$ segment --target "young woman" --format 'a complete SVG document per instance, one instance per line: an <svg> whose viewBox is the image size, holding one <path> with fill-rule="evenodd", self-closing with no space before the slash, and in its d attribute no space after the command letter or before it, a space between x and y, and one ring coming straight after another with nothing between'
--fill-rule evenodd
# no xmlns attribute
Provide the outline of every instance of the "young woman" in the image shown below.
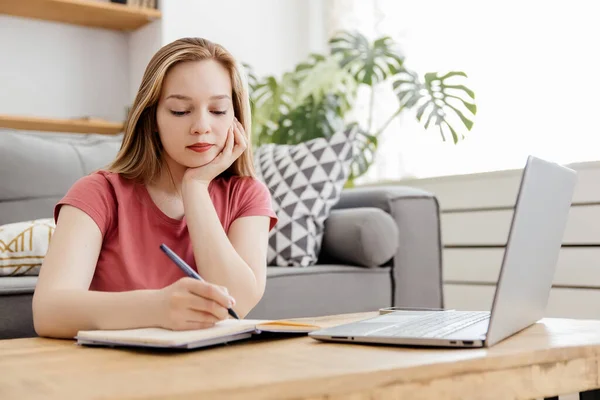
<svg viewBox="0 0 600 400"><path fill-rule="evenodd" d="M41 270L33 301L34 326L39 336L71 338L80 330L156 327L178 330L206 328L228 317L227 307L232 307L242 319L261 299L265 288L268 233L277 221L266 186L254 178L251 151L247 133L250 129L249 98L243 75L233 57L223 47L203 39L185 38L166 45L153 56L146 70L125 127L122 148L110 166L79 179L55 208L56 228ZM204 282L188 278L159 248L164 242L203 277Z"/></svg>

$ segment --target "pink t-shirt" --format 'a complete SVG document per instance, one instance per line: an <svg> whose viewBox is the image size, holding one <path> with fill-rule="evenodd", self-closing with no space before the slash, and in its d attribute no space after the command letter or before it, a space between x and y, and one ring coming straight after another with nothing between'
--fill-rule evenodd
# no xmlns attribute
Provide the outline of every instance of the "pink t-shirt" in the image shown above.
<svg viewBox="0 0 600 400"><path fill-rule="evenodd" d="M98 171L79 179L56 205L53 216L57 220L61 205L66 204L79 208L90 216L99 227L103 237L103 242L94 275L89 290L116 292L141 289L158 289L169 285L186 275L159 249L160 243L165 243L193 268L197 270L185 217L181 220L170 218L157 207L144 186L125 179L117 174L104 171ZM226 233L235 219L247 216L270 216L270 230L278 220L272 208L270 193L263 183L253 178L235 176L213 180L209 186L209 193L217 214Z"/></svg>

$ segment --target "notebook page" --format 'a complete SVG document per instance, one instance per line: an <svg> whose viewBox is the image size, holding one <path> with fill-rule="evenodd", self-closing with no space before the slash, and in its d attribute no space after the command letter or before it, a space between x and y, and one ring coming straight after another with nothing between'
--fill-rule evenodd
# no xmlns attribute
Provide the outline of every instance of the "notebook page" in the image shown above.
<svg viewBox="0 0 600 400"><path fill-rule="evenodd" d="M257 320L243 320L227 319L218 323L213 327L199 330L175 331L159 328L144 328L121 330L101 330L79 331L75 338L85 340L99 340L117 344L123 343L130 344L149 344L167 346L175 346L213 338L225 337L234 334L254 331L256 324L267 321Z"/></svg>

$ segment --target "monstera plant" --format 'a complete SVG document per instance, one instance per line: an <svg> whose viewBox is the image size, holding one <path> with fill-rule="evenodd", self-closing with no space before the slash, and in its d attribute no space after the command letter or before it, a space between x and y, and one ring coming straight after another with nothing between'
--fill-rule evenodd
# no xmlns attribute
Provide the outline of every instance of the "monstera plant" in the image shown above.
<svg viewBox="0 0 600 400"><path fill-rule="evenodd" d="M367 171L374 161L380 135L397 116L406 111L413 110L416 118L425 128L436 127L444 141L450 136L455 144L464 137L465 131L471 130L476 109L474 92L461 83L467 76L463 71L451 71L446 73L428 72L422 75L408 69L395 41L386 35L371 42L361 33L344 31L329 39L330 52L326 55L311 54L306 62L301 63L292 71L285 73L279 78L273 76L257 77L249 65L245 65L248 71L251 102L253 110L253 143L260 145L266 143L293 144L319 137L327 137L342 129L350 127L357 130L356 156L352 165L350 182ZM376 93L375 85L390 84L398 100L394 110L380 126L373 126L373 119ZM369 106L366 121L352 120L352 112L361 86L369 90Z"/></svg>

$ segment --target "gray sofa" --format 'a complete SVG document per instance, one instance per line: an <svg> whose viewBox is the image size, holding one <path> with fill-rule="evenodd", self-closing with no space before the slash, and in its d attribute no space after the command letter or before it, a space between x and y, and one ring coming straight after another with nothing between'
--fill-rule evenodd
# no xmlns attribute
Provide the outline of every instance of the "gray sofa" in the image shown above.
<svg viewBox="0 0 600 400"><path fill-rule="evenodd" d="M435 197L429 193L406 187L393 186L346 189L326 222L323 243L318 264L307 268L268 267L268 280L264 297L248 317L270 319L369 311L384 307L443 307L439 208ZM8 223L51 217L54 205L76 179L106 164L117 151L120 138L97 135L80 135L0 130L0 226ZM31 302L37 278L33 276L0 277L0 339L35 336L32 323Z"/></svg>

